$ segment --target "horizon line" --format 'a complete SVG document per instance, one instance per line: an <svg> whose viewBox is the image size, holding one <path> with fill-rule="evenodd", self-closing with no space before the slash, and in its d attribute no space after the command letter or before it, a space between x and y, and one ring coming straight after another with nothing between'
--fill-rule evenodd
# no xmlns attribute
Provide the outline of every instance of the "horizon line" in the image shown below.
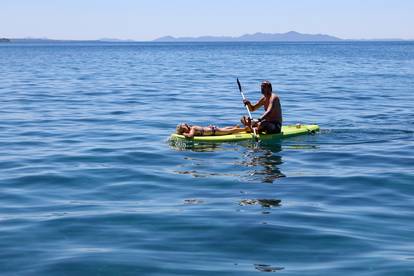
<svg viewBox="0 0 414 276"><path fill-rule="evenodd" d="M69 42L83 41L85 42L90 41L113 42L156 42L161 39L166 38L170 38L178 40L183 39L200 39L204 38L219 39L217 40L224 38L233 39L237 42L236 40L244 36L265 35L283 35L294 34L306 36L330 36L335 39L337 39L337 42L342 41L413 41L414 38L400 38L396 37L388 38L343 38L333 35L321 33L302 33L295 31L290 31L282 33L267 33L263 32L247 33L240 35L208 35L186 36L182 36L166 35L160 36L156 38L150 39L145 39L119 38L104 37L98 38L88 38L86 39L68 38L35 37L28 36L22 37L8 37L0 36L0 39L15 40L43 40ZM273 42L264 40L263 42ZM213 42L221 42L219 41L210 41ZM255 41L260 43L260 40ZM286 40L287 43L290 40Z"/></svg>

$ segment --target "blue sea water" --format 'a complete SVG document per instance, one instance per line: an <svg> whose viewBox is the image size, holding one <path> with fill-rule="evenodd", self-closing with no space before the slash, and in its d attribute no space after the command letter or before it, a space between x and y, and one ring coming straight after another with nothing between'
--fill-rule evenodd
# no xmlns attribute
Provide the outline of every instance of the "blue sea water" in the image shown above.
<svg viewBox="0 0 414 276"><path fill-rule="evenodd" d="M343 42L336 43L118 43L0 44L0 270L2 275L256 275L263 272L273 272L284 275L414 275L414 42ZM282 102L285 124L318 123L322 131L317 135L297 137L269 144L247 142L210 145L175 144L167 141L178 123L233 125L245 112L234 80L240 78L248 99L258 100L260 83L264 78L271 81Z"/></svg>

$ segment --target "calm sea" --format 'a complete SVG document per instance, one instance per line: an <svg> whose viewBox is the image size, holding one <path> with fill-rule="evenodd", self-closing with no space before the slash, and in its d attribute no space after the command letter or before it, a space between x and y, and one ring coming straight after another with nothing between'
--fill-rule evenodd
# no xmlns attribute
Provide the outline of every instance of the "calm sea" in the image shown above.
<svg viewBox="0 0 414 276"><path fill-rule="evenodd" d="M168 44L157 43L92 44L1 44L0 51L0 269L2 275L255 275L262 272L273 272L285 275L414 275L414 42L346 42L340 43L190 43ZM282 100L285 124L318 123L322 130L318 135L297 137L269 144L256 144L251 142L210 145L172 144L168 140L177 123L234 125L244 113L235 79L239 77L249 99L258 100L261 80L269 79Z"/></svg>

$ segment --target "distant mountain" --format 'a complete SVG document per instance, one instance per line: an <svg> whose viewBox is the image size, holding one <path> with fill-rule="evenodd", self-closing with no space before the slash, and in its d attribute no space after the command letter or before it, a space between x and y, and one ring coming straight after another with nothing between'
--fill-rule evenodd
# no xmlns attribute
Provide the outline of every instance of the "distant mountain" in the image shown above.
<svg viewBox="0 0 414 276"><path fill-rule="evenodd" d="M140 41L127 39L103 38L96 40L68 40L60 39L38 38L26 37L28 38L0 38L0 42L23 43L103 43L132 43L137 42L141 43L146 42L334 42L367 41L382 41L386 42L391 41L414 41L412 38L411 40L405 39L342 39L337 37L324 34L304 34L292 31L285 33L264 33L246 34L238 37L224 36L211 36L189 37L180 37L166 36L150 41Z"/></svg>
<svg viewBox="0 0 414 276"><path fill-rule="evenodd" d="M301 42L336 41L342 41L342 39L332 36L324 34L304 34L292 31L285 33L264 33L246 34L238 37L222 36L212 36L190 37L181 37L165 36L154 40L154 42L234 42L297 42Z"/></svg>

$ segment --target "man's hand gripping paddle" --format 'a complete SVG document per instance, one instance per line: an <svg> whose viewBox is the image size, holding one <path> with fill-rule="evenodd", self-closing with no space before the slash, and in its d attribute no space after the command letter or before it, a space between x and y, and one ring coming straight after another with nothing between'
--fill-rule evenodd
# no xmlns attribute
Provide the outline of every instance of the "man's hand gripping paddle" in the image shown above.
<svg viewBox="0 0 414 276"><path fill-rule="evenodd" d="M258 138L255 128L253 128L252 123L253 121L251 113L248 106L246 105L244 106L246 107L251 123L250 127L252 128L253 132L253 137L257 142L258 140ZM241 94L243 101L246 99L242 90L240 82L238 78L237 77L237 82L240 94Z"/></svg>

